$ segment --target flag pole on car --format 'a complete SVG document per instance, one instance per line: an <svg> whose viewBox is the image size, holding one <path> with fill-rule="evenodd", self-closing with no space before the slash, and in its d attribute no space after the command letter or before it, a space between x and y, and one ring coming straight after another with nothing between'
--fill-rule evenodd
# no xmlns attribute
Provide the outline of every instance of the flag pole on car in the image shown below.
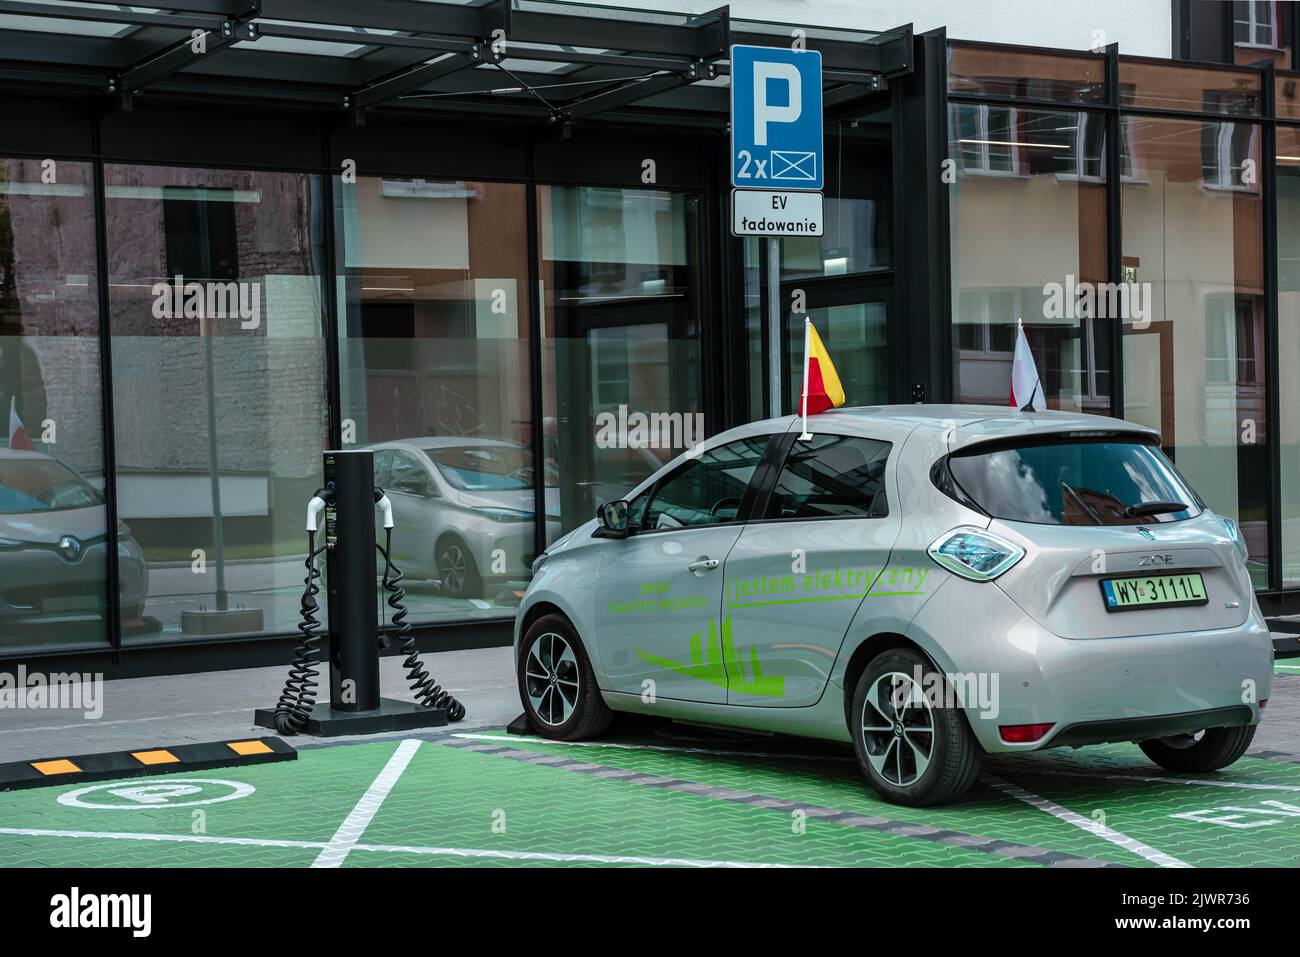
<svg viewBox="0 0 1300 957"><path fill-rule="evenodd" d="M1009 405L1021 411L1043 411L1045 407L1040 379L1034 358L1024 331L1022 320L1018 318L1011 377L1011 389Z"/></svg>
<svg viewBox="0 0 1300 957"><path fill-rule="evenodd" d="M808 428L808 416L843 405L845 394L836 370L827 351L809 317L805 316L805 339L802 402L803 429L799 441L810 441L813 437Z"/></svg>

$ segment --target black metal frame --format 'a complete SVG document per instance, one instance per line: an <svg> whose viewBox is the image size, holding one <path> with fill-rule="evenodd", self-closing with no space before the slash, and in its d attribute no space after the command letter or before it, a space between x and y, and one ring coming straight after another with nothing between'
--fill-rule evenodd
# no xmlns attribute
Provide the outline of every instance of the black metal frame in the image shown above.
<svg viewBox="0 0 1300 957"><path fill-rule="evenodd" d="M1265 291L1266 441L1269 447L1268 526L1269 545L1268 586L1255 592L1272 614L1300 614L1300 588L1283 586L1281 522L1281 460L1279 318L1277 257L1278 237L1275 147L1277 126L1300 128L1300 120L1276 115L1276 87L1279 76L1300 79L1300 72L1277 70L1272 60L1243 64L1121 56L1117 44L1110 44L1105 50L1106 94L1103 101L1088 103L949 92L950 102L1003 105L1034 109L1101 114L1105 117L1107 137L1106 152L1107 254L1108 272L1112 282L1123 280L1121 136L1124 116L1138 116L1208 122L1242 122L1256 124L1261 128L1263 165L1260 182L1263 211L1261 252ZM1260 79L1260 110L1254 116L1165 109L1122 104L1120 63L1152 63L1175 68L1182 66L1231 72L1256 72ZM1123 326L1117 321L1109 327L1111 348L1111 416L1122 417L1124 413ZM1032 47L961 41L961 47L990 48L1029 53L1054 52ZM1292 19L1300 40L1300 15ZM1180 22L1175 18L1175 41L1179 39ZM1174 0L1176 14L1182 0Z"/></svg>

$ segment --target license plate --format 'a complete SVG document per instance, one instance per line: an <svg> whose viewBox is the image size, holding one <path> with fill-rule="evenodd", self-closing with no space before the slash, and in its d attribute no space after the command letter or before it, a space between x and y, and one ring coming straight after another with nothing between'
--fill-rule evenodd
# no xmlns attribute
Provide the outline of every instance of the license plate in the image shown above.
<svg viewBox="0 0 1300 957"><path fill-rule="evenodd" d="M1108 579L1102 579L1100 583L1107 611L1121 611L1152 607L1163 607L1197 605L1207 604L1208 600L1202 576L1198 573Z"/></svg>

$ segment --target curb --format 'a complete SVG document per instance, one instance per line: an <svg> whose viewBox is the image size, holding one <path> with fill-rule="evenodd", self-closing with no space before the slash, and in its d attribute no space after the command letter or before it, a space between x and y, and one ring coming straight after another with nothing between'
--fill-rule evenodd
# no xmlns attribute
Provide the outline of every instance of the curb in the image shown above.
<svg viewBox="0 0 1300 957"><path fill-rule="evenodd" d="M37 787L205 770L224 767L253 765L297 759L297 751L277 736L251 739L192 744L72 756L64 756L0 764L0 792Z"/></svg>

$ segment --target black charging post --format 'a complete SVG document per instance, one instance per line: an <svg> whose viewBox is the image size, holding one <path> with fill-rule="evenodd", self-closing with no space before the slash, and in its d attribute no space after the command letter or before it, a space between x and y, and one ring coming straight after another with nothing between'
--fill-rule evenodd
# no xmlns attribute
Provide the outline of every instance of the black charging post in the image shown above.
<svg viewBox="0 0 1300 957"><path fill-rule="evenodd" d="M317 497L325 503L323 511L330 673L330 702L314 703L297 731L323 737L350 734L365 734L447 725L447 708L380 697L378 603L376 579L376 492L372 450L336 450L324 452L324 484ZM278 728L277 709L256 709L254 720L259 727ZM315 526L314 512L309 507L309 530Z"/></svg>

